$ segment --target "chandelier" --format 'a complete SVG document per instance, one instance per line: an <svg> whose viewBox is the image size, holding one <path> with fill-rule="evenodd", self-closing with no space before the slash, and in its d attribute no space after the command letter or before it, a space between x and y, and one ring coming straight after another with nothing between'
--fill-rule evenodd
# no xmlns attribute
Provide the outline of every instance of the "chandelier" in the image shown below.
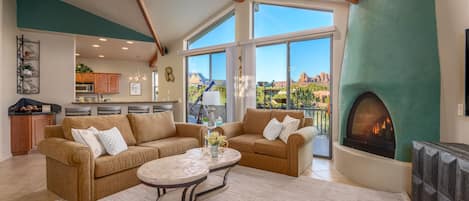
<svg viewBox="0 0 469 201"><path fill-rule="evenodd" d="M146 81L147 79L146 75L144 74L140 74L142 73L139 72L135 73L135 74L128 77L128 80L131 81Z"/></svg>

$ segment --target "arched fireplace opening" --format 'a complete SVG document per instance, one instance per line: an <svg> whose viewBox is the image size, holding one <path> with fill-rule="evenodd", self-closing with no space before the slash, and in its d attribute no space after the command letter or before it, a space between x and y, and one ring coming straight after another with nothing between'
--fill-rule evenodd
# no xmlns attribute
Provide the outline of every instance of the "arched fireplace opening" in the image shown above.
<svg viewBox="0 0 469 201"><path fill-rule="evenodd" d="M385 105L377 95L371 92L366 92L358 97L354 103L348 118L346 137L344 140L344 145L350 147L360 150L379 155L390 158L394 158L395 150L395 137L392 119Z"/></svg>

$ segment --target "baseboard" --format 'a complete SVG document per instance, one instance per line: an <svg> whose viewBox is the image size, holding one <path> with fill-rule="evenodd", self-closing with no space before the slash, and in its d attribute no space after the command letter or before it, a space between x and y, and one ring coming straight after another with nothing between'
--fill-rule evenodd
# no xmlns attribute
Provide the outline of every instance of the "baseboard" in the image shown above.
<svg viewBox="0 0 469 201"><path fill-rule="evenodd" d="M2 153L0 155L0 162L1 162L8 159L12 157L12 154L10 153L6 154Z"/></svg>

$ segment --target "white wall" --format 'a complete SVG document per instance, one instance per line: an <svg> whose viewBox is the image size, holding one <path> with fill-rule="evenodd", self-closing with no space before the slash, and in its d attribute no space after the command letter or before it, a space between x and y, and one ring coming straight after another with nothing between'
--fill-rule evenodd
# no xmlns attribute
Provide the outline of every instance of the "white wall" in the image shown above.
<svg viewBox="0 0 469 201"><path fill-rule="evenodd" d="M110 98L114 101L119 101L123 100L128 101L148 101L152 100L152 69L148 67L148 63L143 61L130 61L124 60L104 59L86 58L76 57L76 63L81 63L85 64L91 68L94 72L109 73L121 73L120 86L120 93L111 95L105 95L106 98ZM129 87L130 83L128 79L129 76L134 76L137 72L147 77L147 81L139 81L142 85L142 96L130 96L129 91Z"/></svg>
<svg viewBox="0 0 469 201"><path fill-rule="evenodd" d="M464 104L465 75L464 77L465 59L465 29L469 29L469 1L465 0L436 0L436 10L439 48L441 72L441 105L440 109L441 115L440 121L441 139L443 141L450 142L469 143L469 117L457 116L457 104Z"/></svg>
<svg viewBox="0 0 469 201"><path fill-rule="evenodd" d="M74 86L75 52L75 40L73 36L51 33L27 31L21 31L20 34L23 34L25 38L34 41L40 41L40 94L28 95L18 95L21 97L25 97L37 100L43 102L58 104L62 106L63 108L69 106L74 100ZM63 119L64 112L57 115L58 124Z"/></svg>
<svg viewBox="0 0 469 201"><path fill-rule="evenodd" d="M7 114L9 106L15 103L17 99L16 92L16 37L17 33L16 22L16 1L12 0L0 0L0 21L2 22L0 26L0 95L0 139L0 161L1 161L11 156L10 147L10 123Z"/></svg>
<svg viewBox="0 0 469 201"><path fill-rule="evenodd" d="M320 1L312 1L292 0L287 3L285 1L275 0L262 0L262 2L266 2L278 4L285 4L293 6L306 7L321 9L334 10L334 22L337 28L337 32L334 37L333 42L333 55L332 62L333 68L332 72L333 80L333 94L338 94L340 76L345 42L345 37L347 30L349 7L348 3L339 3ZM173 67L173 71L176 77L176 82L172 83L169 83L164 80L164 73L159 73L159 84L160 94L159 99L165 99L169 96L165 92L170 91L169 98L183 100L185 99L184 89L185 85L185 76L184 57L177 55L177 51L183 50L183 37L176 42L170 45L169 48L170 53L167 55L159 58L157 65L158 65L158 72L164 72L164 67L168 66L168 65ZM250 26L249 1L245 1L244 3L235 6L237 16L236 19L236 25L237 29L236 38L239 41L244 41L249 40L250 32ZM337 139L338 130L338 101L336 97L333 101L333 128L332 130L334 139ZM184 121L185 110L184 103L180 103L175 109L175 116L177 121ZM200 25L193 28L195 29L201 26Z"/></svg>

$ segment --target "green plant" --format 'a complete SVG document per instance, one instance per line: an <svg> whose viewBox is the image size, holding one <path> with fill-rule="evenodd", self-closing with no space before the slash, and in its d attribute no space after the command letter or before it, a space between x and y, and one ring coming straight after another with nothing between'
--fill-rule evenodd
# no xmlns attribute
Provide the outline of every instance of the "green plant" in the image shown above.
<svg viewBox="0 0 469 201"><path fill-rule="evenodd" d="M203 117L202 120L204 122L209 122L209 118L207 117Z"/></svg>
<svg viewBox="0 0 469 201"><path fill-rule="evenodd" d="M77 64L76 67L76 72L81 73L90 73L94 71L91 68L84 64Z"/></svg>

